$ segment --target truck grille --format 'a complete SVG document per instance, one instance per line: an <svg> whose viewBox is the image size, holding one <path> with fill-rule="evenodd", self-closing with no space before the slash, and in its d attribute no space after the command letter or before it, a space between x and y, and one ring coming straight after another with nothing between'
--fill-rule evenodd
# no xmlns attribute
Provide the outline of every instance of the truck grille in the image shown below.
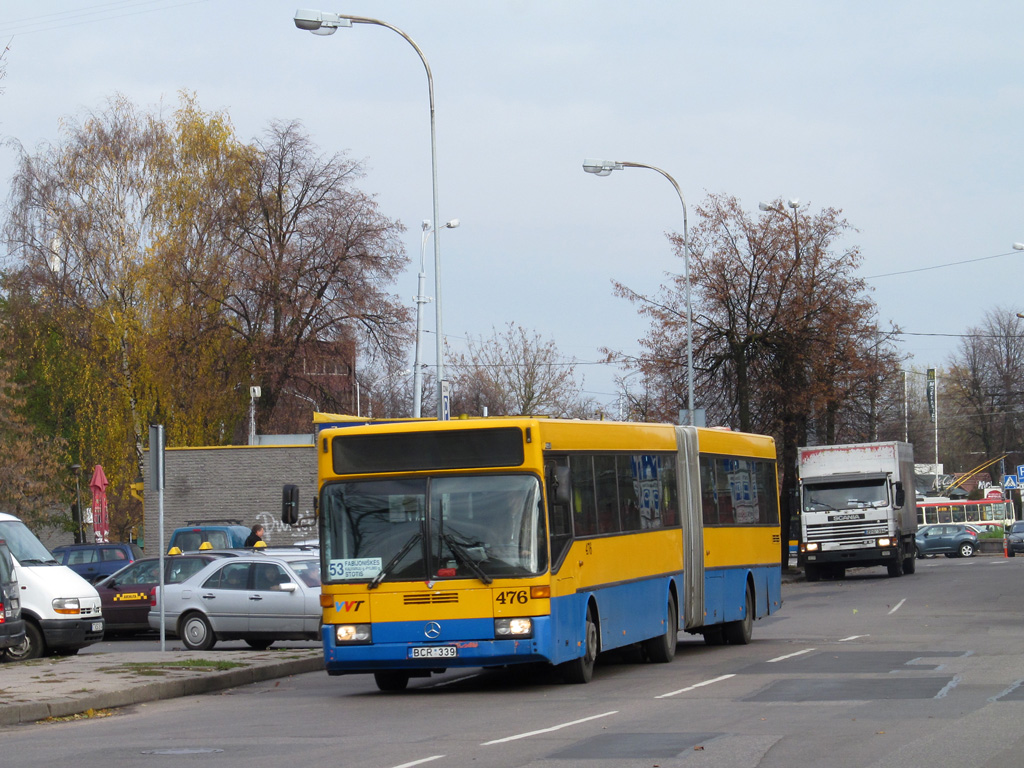
<svg viewBox="0 0 1024 768"><path fill-rule="evenodd" d="M854 520L807 525L807 542L815 542L856 543L885 534L876 532L886 529L885 523L881 521Z"/></svg>

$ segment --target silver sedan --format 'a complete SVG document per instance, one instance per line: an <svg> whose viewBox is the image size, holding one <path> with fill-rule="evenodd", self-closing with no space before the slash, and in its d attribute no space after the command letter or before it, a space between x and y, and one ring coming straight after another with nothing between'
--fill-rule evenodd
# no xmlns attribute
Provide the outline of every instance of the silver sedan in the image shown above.
<svg viewBox="0 0 1024 768"><path fill-rule="evenodd" d="M243 640L253 649L265 649L278 640L318 639L321 616L320 599L320 563L306 551L286 556L256 555L215 560L183 582L164 586L164 625L166 633L179 636L186 647L193 650L208 650L219 640ZM160 627L160 599L156 588L149 616L149 625L156 630Z"/></svg>

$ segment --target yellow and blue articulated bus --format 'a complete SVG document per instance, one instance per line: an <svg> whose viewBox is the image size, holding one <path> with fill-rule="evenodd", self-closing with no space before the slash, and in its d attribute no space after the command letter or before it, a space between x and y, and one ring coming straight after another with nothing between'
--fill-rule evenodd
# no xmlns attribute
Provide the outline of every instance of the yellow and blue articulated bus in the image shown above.
<svg viewBox="0 0 1024 768"><path fill-rule="evenodd" d="M523 418L327 425L318 432L319 487L318 520L322 562L323 646L328 674L373 673L380 690L401 690L411 679L453 668L544 662L556 665L568 682L589 682L599 652L638 643L649 661L670 662L675 655L678 630L702 634L708 644L749 643L753 621L781 607L779 510L774 441L768 437L720 430L668 425Z"/></svg>

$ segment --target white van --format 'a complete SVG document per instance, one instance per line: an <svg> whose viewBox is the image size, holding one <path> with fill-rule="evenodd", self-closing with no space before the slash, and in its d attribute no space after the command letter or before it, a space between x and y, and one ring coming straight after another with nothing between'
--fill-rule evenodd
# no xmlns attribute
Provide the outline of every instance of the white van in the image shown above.
<svg viewBox="0 0 1024 768"><path fill-rule="evenodd" d="M13 558L20 589L22 618L25 624L25 643L6 651L8 657L15 660L35 658L49 653L70 654L103 638L104 628L100 598L95 588L68 567L58 564L47 549L19 518L0 512L0 538L5 540Z"/></svg>

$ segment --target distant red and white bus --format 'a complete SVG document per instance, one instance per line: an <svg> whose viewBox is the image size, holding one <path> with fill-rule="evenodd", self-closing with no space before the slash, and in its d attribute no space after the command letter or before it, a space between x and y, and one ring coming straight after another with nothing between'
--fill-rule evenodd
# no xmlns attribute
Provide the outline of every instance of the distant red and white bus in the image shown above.
<svg viewBox="0 0 1024 768"><path fill-rule="evenodd" d="M943 497L928 497L916 502L919 525L950 523L966 523L979 527L1006 527L1012 524L1016 518L1012 501L1002 499L1000 490L1000 499L988 498L981 500L953 500ZM994 491L1000 489L988 489Z"/></svg>

